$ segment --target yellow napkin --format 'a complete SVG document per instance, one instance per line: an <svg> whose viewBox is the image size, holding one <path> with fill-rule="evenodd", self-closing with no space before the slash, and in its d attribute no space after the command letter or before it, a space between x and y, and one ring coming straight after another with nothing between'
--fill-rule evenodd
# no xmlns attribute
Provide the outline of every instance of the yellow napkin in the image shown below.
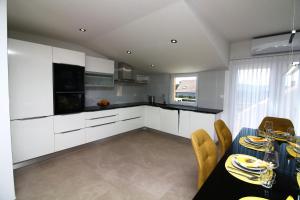
<svg viewBox="0 0 300 200"><path fill-rule="evenodd" d="M295 147L300 149L300 145L297 144L292 142L287 142L293 147Z"/></svg>
<svg viewBox="0 0 300 200"><path fill-rule="evenodd" d="M251 141L256 142L267 142L267 139L261 137L253 136L247 136Z"/></svg>

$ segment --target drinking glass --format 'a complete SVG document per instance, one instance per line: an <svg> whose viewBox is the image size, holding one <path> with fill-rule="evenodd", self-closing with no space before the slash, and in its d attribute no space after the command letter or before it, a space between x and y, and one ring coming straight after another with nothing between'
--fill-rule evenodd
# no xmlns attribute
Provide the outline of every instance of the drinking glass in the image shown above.
<svg viewBox="0 0 300 200"><path fill-rule="evenodd" d="M264 127L266 135L267 138L271 138L272 134L273 126L273 122L271 121L265 121Z"/></svg>
<svg viewBox="0 0 300 200"><path fill-rule="evenodd" d="M287 130L287 141L293 143L297 142L296 141L294 128L293 127L289 127Z"/></svg>
<svg viewBox="0 0 300 200"><path fill-rule="evenodd" d="M275 173L273 170L277 168L279 167L279 161L278 152L276 151L267 151L266 153L265 151L264 159L263 159L267 164L267 166L266 171L261 173L260 177L261 183L262 181L262 186L267 188L271 188L275 181L276 174ZM272 170L273 171L273 175L272 172Z"/></svg>

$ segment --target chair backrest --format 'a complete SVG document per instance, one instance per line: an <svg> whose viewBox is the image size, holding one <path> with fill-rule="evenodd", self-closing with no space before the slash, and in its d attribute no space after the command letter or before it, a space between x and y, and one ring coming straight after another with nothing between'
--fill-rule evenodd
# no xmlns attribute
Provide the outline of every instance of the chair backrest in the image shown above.
<svg viewBox="0 0 300 200"><path fill-rule="evenodd" d="M202 129L199 129L192 133L192 144L196 157L198 164L198 189L201 187L215 167L217 163L217 149L215 144L206 131Z"/></svg>
<svg viewBox="0 0 300 200"><path fill-rule="evenodd" d="M221 155L222 157L232 143L232 136L231 132L227 126L224 121L219 119L220 120L215 121L214 125L217 135L221 149Z"/></svg>
<svg viewBox="0 0 300 200"><path fill-rule="evenodd" d="M281 131L286 132L289 127L294 128L293 123L292 124L291 120L284 118L272 117L268 116L264 118L260 124L258 129L260 130L264 130L264 126L266 121L272 121L273 123L273 130L276 131Z"/></svg>

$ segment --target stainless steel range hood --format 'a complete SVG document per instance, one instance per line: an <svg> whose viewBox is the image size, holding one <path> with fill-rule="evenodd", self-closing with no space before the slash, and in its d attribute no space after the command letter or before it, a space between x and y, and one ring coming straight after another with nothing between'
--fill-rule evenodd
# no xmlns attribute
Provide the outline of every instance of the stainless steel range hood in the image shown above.
<svg viewBox="0 0 300 200"><path fill-rule="evenodd" d="M118 80L121 81L134 81L133 73L133 69L132 66L129 65L125 63L122 62L118 64Z"/></svg>

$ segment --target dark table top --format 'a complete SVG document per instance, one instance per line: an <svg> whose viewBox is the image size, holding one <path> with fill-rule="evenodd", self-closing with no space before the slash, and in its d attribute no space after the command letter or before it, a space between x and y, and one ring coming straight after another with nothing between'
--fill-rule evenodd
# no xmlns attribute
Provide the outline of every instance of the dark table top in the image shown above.
<svg viewBox="0 0 300 200"><path fill-rule="evenodd" d="M225 154L202 187L200 189L194 198L195 199L203 200L210 199L218 199L231 200L236 200L243 197L248 196L254 196L261 197L273 200L285 200L289 195L293 196L295 200L300 193L296 179L295 159L288 154L285 148L287 144L283 142L275 142L275 148L279 154L279 167L275 170L276 176L275 183L271 189L267 189L261 186L257 185L250 184L242 181L234 177L227 172L225 168L225 164L226 160L231 154L235 154L237 153L251 155L263 160L264 152L261 152L249 149L240 145L239 142L240 137L248 135L256 135L257 131L256 129L243 128L233 142L230 148Z"/></svg>
<svg viewBox="0 0 300 200"><path fill-rule="evenodd" d="M163 108L165 109L176 110L182 110L198 112L202 113L215 114L222 112L222 110L216 109L204 108L192 106L186 106L170 104L162 104L156 103L152 104L145 102L135 102L137 103L132 103L114 104L107 106L109 107L105 107L93 106L85 107L84 111L86 112L95 111L106 110L120 108L132 107L137 106L141 106L145 105Z"/></svg>

